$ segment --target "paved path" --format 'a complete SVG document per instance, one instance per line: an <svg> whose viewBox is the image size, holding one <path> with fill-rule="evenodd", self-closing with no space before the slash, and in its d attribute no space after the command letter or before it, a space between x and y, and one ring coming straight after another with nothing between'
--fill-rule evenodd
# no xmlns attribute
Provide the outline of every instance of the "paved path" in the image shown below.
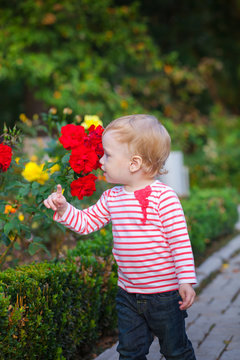
<svg viewBox="0 0 240 360"><path fill-rule="evenodd" d="M238 235L227 245L205 261L197 270L199 285L210 275L219 270L218 275L204 289L197 298L194 304L188 311L189 316L186 322L187 330L188 335L192 342L195 350L197 360L240 360L240 252L240 235ZM107 350L95 359L97 360L118 360L118 354L116 350L117 343L112 348ZM159 352L159 346L156 338L151 347L147 360L157 360L164 359Z"/></svg>
<svg viewBox="0 0 240 360"><path fill-rule="evenodd" d="M218 276L203 290L193 306L188 311L189 317L187 323L187 332L194 346L197 360L240 360L240 253L229 261L229 263L224 263Z"/></svg>

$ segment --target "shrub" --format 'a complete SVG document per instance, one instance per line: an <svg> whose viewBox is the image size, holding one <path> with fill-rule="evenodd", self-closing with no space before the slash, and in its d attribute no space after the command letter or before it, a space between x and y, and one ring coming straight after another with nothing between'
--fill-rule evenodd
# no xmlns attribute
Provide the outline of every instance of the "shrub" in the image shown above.
<svg viewBox="0 0 240 360"><path fill-rule="evenodd" d="M1 359L63 359L73 359L76 354L82 354L100 335L106 326L116 326L116 317L113 319L114 304L109 301L114 298L107 295L116 289L116 279L112 271L112 257L105 259L99 257L83 255L74 259L69 257L65 262L34 264L6 270L0 274L0 304L1 324L0 347ZM105 307L107 314L105 318ZM111 322L108 320L111 315Z"/></svg>
<svg viewBox="0 0 240 360"><path fill-rule="evenodd" d="M182 204L187 222L189 233L194 251L198 251L203 252L205 249L207 244L218 237L226 235L233 232L234 226L238 219L237 202L238 194L235 189L203 189L193 191L189 199L182 199Z"/></svg>

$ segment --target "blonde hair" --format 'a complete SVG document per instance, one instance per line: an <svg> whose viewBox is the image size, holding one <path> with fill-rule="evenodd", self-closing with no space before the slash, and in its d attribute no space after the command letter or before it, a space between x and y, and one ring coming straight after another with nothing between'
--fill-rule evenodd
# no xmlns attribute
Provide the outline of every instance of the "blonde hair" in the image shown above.
<svg viewBox="0 0 240 360"><path fill-rule="evenodd" d="M149 175L153 177L164 173L167 171L163 171L163 167L170 153L171 139L165 127L159 122L155 116L140 114L135 115L132 115L121 117L112 121L105 129L103 135L110 130L116 132L115 137L118 140L128 144L129 148L133 155L141 156L143 163L143 170Z"/></svg>

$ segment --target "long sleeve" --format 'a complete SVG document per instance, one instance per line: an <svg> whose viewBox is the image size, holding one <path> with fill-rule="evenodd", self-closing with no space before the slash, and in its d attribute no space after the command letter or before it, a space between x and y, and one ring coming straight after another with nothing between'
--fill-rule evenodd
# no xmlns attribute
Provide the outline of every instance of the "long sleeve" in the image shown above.
<svg viewBox="0 0 240 360"><path fill-rule="evenodd" d="M105 191L100 198L97 203L90 207L86 209L82 210L76 209L75 207L68 203L68 207L61 218L55 211L53 218L55 221L60 223L66 227L77 233L82 234L88 234L98 230L107 224L110 220L110 214L108 209L107 200L107 195L108 191Z"/></svg>
<svg viewBox="0 0 240 360"><path fill-rule="evenodd" d="M182 207L178 198L174 191L172 189L168 189L161 194L160 199L159 213L163 228L165 236L168 242L175 264L175 268L177 277L180 284L185 283L197 283L196 278L193 254L191 245L188 233L187 226L185 218Z"/></svg>
<svg viewBox="0 0 240 360"><path fill-rule="evenodd" d="M54 219L68 228L80 234L87 234L99 229L111 221L113 236L113 254L118 266L118 285L127 291L133 293L159 293L167 291L177 290L182 283L196 283L195 269L192 250L185 219L179 199L173 190L157 180L151 186L151 191L148 195L148 204L144 212L141 203L136 197L134 192L127 192L123 186L117 186L105 192L96 204L82 211L75 208L69 204L65 213L60 218L55 212Z"/></svg>

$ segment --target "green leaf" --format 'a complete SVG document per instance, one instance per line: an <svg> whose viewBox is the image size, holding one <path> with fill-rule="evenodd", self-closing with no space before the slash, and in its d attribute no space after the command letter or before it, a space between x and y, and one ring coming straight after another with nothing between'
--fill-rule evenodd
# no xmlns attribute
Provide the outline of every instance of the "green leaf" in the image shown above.
<svg viewBox="0 0 240 360"><path fill-rule="evenodd" d="M39 188L39 183L34 181L32 184L32 190L40 189Z"/></svg>
<svg viewBox="0 0 240 360"><path fill-rule="evenodd" d="M44 250L48 255L50 258L51 256L48 250L44 244L38 242L34 242L30 244L28 248L28 251L30 255L33 255L40 250Z"/></svg>
<svg viewBox="0 0 240 360"><path fill-rule="evenodd" d="M18 193L20 197L24 197L30 192L30 188L31 184L25 184L24 187L21 188Z"/></svg>
<svg viewBox="0 0 240 360"><path fill-rule="evenodd" d="M15 226L14 221L13 221L6 223L4 226L4 234L7 236L10 232L10 231L14 229Z"/></svg>
<svg viewBox="0 0 240 360"><path fill-rule="evenodd" d="M20 228L24 233L24 237L27 239L31 238L31 229L27 226L23 224L20 224Z"/></svg>
<svg viewBox="0 0 240 360"><path fill-rule="evenodd" d="M39 193L39 190L40 184L36 182L33 182L32 185L32 195L35 196Z"/></svg>
<svg viewBox="0 0 240 360"><path fill-rule="evenodd" d="M21 250L21 247L19 243L17 242L14 243L14 248L17 250Z"/></svg>
<svg viewBox="0 0 240 360"><path fill-rule="evenodd" d="M10 240L3 232L1 235L1 241L6 245L4 246L8 246L10 244Z"/></svg>
<svg viewBox="0 0 240 360"><path fill-rule="evenodd" d="M43 171L51 168L55 165L59 163L58 161L54 162L47 162L44 164Z"/></svg>
<svg viewBox="0 0 240 360"><path fill-rule="evenodd" d="M69 162L70 154L67 154L63 156L61 160L61 161L63 164L67 164Z"/></svg>

